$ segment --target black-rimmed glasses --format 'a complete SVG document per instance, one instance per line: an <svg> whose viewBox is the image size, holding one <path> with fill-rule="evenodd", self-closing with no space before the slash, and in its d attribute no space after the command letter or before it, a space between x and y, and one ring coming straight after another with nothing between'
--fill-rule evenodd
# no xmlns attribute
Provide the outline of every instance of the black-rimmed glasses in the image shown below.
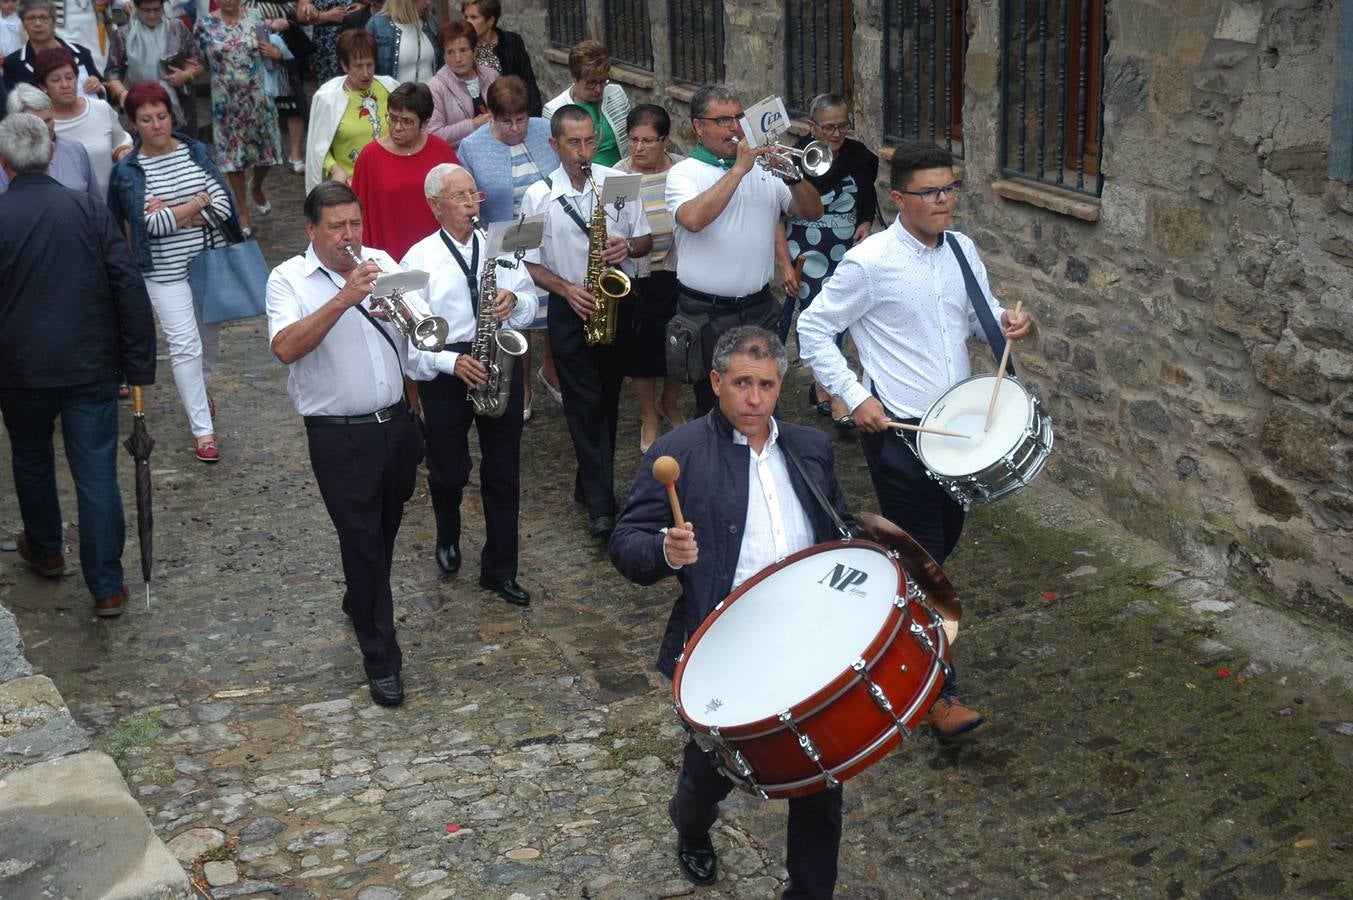
<svg viewBox="0 0 1353 900"><path fill-rule="evenodd" d="M901 194L919 197L924 201L937 205L941 204L951 196L956 200L962 186L962 181L956 181L946 186L926 188L918 191L912 191L902 190L897 192Z"/></svg>

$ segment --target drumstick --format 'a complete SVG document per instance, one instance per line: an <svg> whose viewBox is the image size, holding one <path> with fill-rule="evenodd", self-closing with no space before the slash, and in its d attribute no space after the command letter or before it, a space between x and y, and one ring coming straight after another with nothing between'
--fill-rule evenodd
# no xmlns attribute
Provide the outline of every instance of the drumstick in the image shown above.
<svg viewBox="0 0 1353 900"><path fill-rule="evenodd" d="M684 527L684 520L676 490L675 484L680 472L680 465L672 456L662 456L654 461L652 472L656 480L665 485L673 515L675 526L679 528Z"/></svg>
<svg viewBox="0 0 1353 900"><path fill-rule="evenodd" d="M997 372L996 379L985 420L984 431L989 430L1002 383L1006 370L1011 351L1011 341L1007 339ZM1015 306L1014 317L1018 317L1022 310L1022 299Z"/></svg>
<svg viewBox="0 0 1353 900"><path fill-rule="evenodd" d="M884 423L887 427L915 432L968 439L972 439L970 435L941 429L930 426L926 426L916 425L893 421L888 421Z"/></svg>

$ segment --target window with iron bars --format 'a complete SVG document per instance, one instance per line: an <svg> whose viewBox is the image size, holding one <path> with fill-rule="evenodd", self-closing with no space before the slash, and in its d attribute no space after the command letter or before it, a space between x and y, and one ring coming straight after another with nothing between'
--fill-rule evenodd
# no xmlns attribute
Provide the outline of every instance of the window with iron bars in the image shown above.
<svg viewBox="0 0 1353 900"><path fill-rule="evenodd" d="M1099 197L1104 180L1100 169L1103 122L1103 59L1106 48L1104 0L1004 0L1001 72L1001 164L1003 173Z"/></svg>
<svg viewBox="0 0 1353 900"><path fill-rule="evenodd" d="M613 61L651 72L654 68L649 17L646 0L604 0L605 35L606 43Z"/></svg>
<svg viewBox="0 0 1353 900"><path fill-rule="evenodd" d="M945 147L957 156L963 157L963 131L964 63L967 46L967 0L888 0L884 6L883 70L884 74L884 136L886 141L929 140Z"/></svg>
<svg viewBox="0 0 1353 900"><path fill-rule="evenodd" d="M824 0L820 2L804 3L797 0L786 0L784 5L785 21L785 61L786 83L784 101L791 116L807 116L813 96L826 93L835 93L844 97L850 107L853 84L852 47L853 13L851 0Z"/></svg>
<svg viewBox="0 0 1353 900"><path fill-rule="evenodd" d="M555 47L570 48L587 37L585 0L548 0L547 15L550 41Z"/></svg>
<svg viewBox="0 0 1353 900"><path fill-rule="evenodd" d="M724 77L724 8L722 0L668 0L669 32L673 79L679 82L698 85L722 81Z"/></svg>

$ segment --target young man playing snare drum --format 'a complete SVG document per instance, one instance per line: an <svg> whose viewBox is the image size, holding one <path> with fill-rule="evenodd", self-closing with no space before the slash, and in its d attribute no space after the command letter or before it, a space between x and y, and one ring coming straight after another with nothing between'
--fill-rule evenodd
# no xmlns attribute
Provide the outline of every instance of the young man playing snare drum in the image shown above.
<svg viewBox="0 0 1353 900"><path fill-rule="evenodd" d="M1031 329L1029 313L1004 311L992 295L985 269L970 238L949 230L962 183L955 178L951 153L931 143L912 142L897 147L890 165L890 196L899 212L892 226L865 239L847 252L813 304L798 317L800 356L829 395L843 397L862 433L862 444L882 514L909 533L941 565L956 546L965 519L964 509L930 478L914 452L915 435L888 428L888 421L917 424L931 404L947 390L970 376L966 339L972 335L987 341L998 358L1007 339L1022 339ZM956 680L951 677L928 720L939 738L951 739L980 725L984 718L958 703ZM855 343L866 381L855 378L833 338L848 329ZM980 302L970 298L959 253L970 267L981 296Z"/></svg>
<svg viewBox="0 0 1353 900"><path fill-rule="evenodd" d="M643 461L610 542L611 560L625 577L643 586L675 574L683 590L670 616L658 659L658 669L671 678L684 644L719 603L744 581L789 554L840 536L836 521L849 525L843 494L835 476L831 443L820 430L779 421L773 417L787 363L785 349L773 331L742 325L723 334L715 344L710 382L717 404L710 412L657 439ZM734 787L693 740L687 743L669 813L678 833L677 859L684 875L698 885L712 884L717 878L717 857L708 833L718 815L718 804ZM830 898L834 888L841 831L842 789L837 787L789 800L786 898ZM661 456L672 456L681 467L677 489L686 522L675 528L665 486L653 479L653 462ZM787 446L797 451L805 477L788 455ZM807 479L818 485L823 499L815 499Z"/></svg>

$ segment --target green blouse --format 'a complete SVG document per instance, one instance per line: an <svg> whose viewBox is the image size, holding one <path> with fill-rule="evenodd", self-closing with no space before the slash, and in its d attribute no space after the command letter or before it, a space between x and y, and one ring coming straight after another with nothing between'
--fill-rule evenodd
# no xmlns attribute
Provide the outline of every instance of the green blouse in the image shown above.
<svg viewBox="0 0 1353 900"><path fill-rule="evenodd" d="M383 134L385 130L389 90L378 81L374 81L366 92L354 92L345 90L348 102L340 120L324 162L324 174L326 178L334 165L338 165L351 179L358 154L368 144Z"/></svg>
<svg viewBox="0 0 1353 900"><path fill-rule="evenodd" d="M603 166L614 167L621 159L616 137L606 117L601 115L599 104L594 102L574 101L589 113L595 124L597 133L597 146L594 158L595 163Z"/></svg>

